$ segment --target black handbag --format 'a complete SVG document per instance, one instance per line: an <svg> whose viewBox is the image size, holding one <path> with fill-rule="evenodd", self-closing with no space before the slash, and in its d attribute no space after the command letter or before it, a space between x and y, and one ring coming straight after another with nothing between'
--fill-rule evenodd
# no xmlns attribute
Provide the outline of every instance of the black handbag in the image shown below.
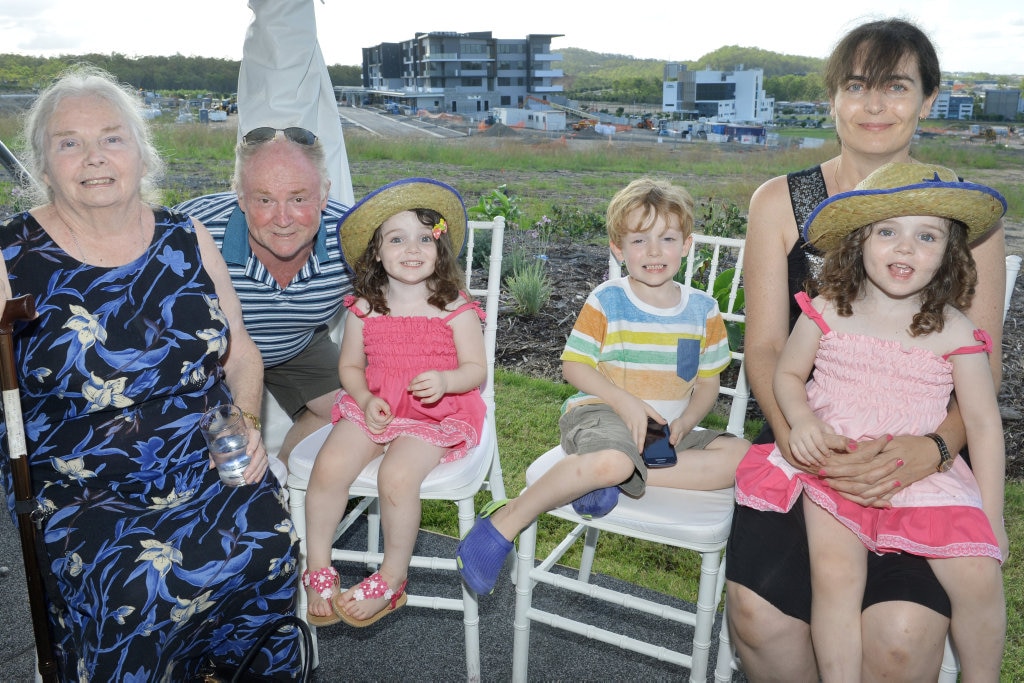
<svg viewBox="0 0 1024 683"><path fill-rule="evenodd" d="M236 666L209 661L198 678L199 683L225 683L273 681L281 680L249 671L254 660L262 650L271 636L284 627L291 626L295 628L302 642L300 652L302 663L297 681L301 683L309 683L312 674L313 648L312 636L308 625L296 615L286 615L264 625L257 634L256 640Z"/></svg>

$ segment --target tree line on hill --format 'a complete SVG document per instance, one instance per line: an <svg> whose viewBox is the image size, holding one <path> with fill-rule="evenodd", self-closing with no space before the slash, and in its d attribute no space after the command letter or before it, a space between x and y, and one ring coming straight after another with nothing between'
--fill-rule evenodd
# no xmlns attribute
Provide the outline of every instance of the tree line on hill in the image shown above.
<svg viewBox="0 0 1024 683"><path fill-rule="evenodd" d="M761 68L764 72L766 93L780 101L814 101L826 98L821 78L824 59L781 54L761 49L736 46L724 46L693 61L676 61L656 59L640 59L623 55L598 53L575 48L559 49L558 53L562 55L563 84L566 96L573 99L619 102L661 102L664 68L667 63L679 63L691 70L733 70L737 68Z"/></svg>
<svg viewBox="0 0 1024 683"><path fill-rule="evenodd" d="M23 92L41 89L68 67L80 63L87 63L105 69L121 81L130 84L143 91L159 91L168 95L186 97L197 94L212 93L226 95L236 92L240 62L236 60L178 55L129 57L118 53L105 54L64 55L57 57L40 57L11 54L0 54L0 92ZM333 85L361 85L361 66L332 65L328 69Z"/></svg>
<svg viewBox="0 0 1024 683"><path fill-rule="evenodd" d="M130 57L118 53L46 57L0 54L0 92L24 92L42 88L70 64L85 62L104 68L119 79L144 91L158 91L175 97L207 93L227 95L237 90L238 60L177 55ZM562 57L564 95L572 99L628 103L661 103L665 64L672 60L640 59L624 55L593 52L577 48L558 49ZM782 54L760 49L732 45L721 47L693 61L676 61L691 69L733 70L739 67L763 69L765 93L779 101L820 101L828 98L821 81L824 59ZM362 84L361 65L328 65L328 71L334 86L357 86ZM977 78L1007 79L989 74L975 74Z"/></svg>

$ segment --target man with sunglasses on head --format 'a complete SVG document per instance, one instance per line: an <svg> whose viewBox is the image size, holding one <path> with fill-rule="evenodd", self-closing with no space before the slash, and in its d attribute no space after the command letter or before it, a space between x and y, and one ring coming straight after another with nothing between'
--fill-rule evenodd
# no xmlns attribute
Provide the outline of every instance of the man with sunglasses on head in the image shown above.
<svg viewBox="0 0 1024 683"><path fill-rule="evenodd" d="M312 0L248 0L254 15L245 36L238 88L239 134L232 187L234 191L204 196L180 204L177 208L205 225L220 247L242 306L244 325L263 355L265 387L292 420L290 429L272 429L263 436L270 452L280 442L279 459L285 463L293 447L306 435L329 422L335 392L340 388L337 366L340 351L329 335L328 326L339 313L343 296L351 292L350 274L341 257L336 225L353 201L353 191L337 106L318 41ZM284 485L285 468L277 464L275 473Z"/></svg>
<svg viewBox="0 0 1024 683"><path fill-rule="evenodd" d="M329 337L328 324L339 312L343 296L351 292L350 274L341 256L336 225L348 207L328 197L330 185L323 146L312 132L298 127L283 128L259 127L245 133L237 147L233 191L204 196L182 203L175 208L204 224L221 249L240 300L245 327L263 354L265 386L293 421L277 456L286 463L291 450L303 437L329 422L334 396L340 385L337 368L339 348Z"/></svg>

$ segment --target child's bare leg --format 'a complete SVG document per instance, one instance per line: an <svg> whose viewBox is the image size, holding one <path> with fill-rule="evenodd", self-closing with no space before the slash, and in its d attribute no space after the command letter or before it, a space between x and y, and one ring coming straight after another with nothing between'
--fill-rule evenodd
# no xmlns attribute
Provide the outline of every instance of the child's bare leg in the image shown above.
<svg viewBox="0 0 1024 683"><path fill-rule="evenodd" d="M380 453L381 446L373 442L353 423L342 420L334 425L318 454L311 472L306 495L306 539L307 567L312 572L331 566L330 552L335 531L347 507L349 488L364 466ZM309 613L318 616L329 616L333 613L332 604L311 587L306 587Z"/></svg>
<svg viewBox="0 0 1024 683"><path fill-rule="evenodd" d="M427 475L440 462L445 449L433 446L413 437L400 437L391 443L385 455L378 473L378 488L384 544L384 557L379 570L380 575L392 590L397 592L406 580L410 561L420 525L422 508L420 498L420 488ZM364 620L383 610L390 601L385 598L355 600L353 594L359 586L353 586L342 595L338 603L347 615L359 620Z"/></svg>
<svg viewBox="0 0 1024 683"><path fill-rule="evenodd" d="M987 557L961 557L957 558L929 559L929 563L950 599L952 608L951 632L960 659L961 679L964 683L999 680L1006 629L1006 618L1002 576L998 561Z"/></svg>
<svg viewBox="0 0 1024 683"><path fill-rule="evenodd" d="M824 683L841 682L859 683L861 676L862 645L861 640L861 614L867 570L866 549L856 536L829 513L810 500L805 494L802 499L805 515L810 557L812 592L811 623L812 641L820 675Z"/></svg>
<svg viewBox="0 0 1024 683"><path fill-rule="evenodd" d="M751 445L744 439L726 436L719 436L703 449L687 449L677 453L677 464L672 467L649 469L647 484L653 486L693 490L716 490L730 487L734 485L736 468Z"/></svg>
<svg viewBox="0 0 1024 683"><path fill-rule="evenodd" d="M596 489L617 485L625 481L633 474L635 467L629 456L619 451L610 449L581 455L567 455L517 498L509 500L508 504L492 514L490 518L495 528L509 541L513 539L540 514L566 504Z"/></svg>

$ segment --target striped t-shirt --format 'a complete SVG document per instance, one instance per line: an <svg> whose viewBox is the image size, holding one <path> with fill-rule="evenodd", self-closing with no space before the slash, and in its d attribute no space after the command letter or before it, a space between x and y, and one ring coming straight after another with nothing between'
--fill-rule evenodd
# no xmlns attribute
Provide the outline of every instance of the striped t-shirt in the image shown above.
<svg viewBox="0 0 1024 683"><path fill-rule="evenodd" d="M642 301L633 293L626 277L601 283L588 297L579 315L561 356L561 360L582 363L595 368L616 385L648 403L666 420L671 421L681 415L689 400L694 383L698 377L712 377L722 372L731 362L726 329L716 301L707 294L675 282L680 291L680 301L675 307L668 309L657 308ZM602 402L598 397L580 392L564 401L563 412L579 405Z"/></svg>
<svg viewBox="0 0 1024 683"><path fill-rule="evenodd" d="M350 273L342 258L336 229L337 223L348 207L332 199L323 213L315 244L307 262L284 290L252 252L248 240L248 229L244 214L238 206L237 196L230 192L203 196L177 205L176 210L189 215L202 222L211 234L224 256L232 282L240 300L245 327L261 352L265 367L270 368L292 359L308 346L317 328L327 324L341 308L343 296L352 292Z"/></svg>

